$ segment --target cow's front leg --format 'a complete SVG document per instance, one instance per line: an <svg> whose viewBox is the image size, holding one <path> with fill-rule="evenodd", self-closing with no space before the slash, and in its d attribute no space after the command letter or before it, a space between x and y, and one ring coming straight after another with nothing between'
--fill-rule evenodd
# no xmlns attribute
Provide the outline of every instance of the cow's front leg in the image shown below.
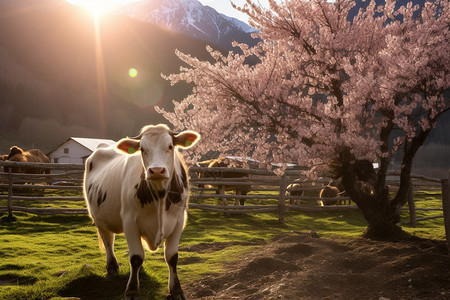
<svg viewBox="0 0 450 300"><path fill-rule="evenodd" d="M127 240L129 252L130 268L130 274L129 278L125 292L125 300L137 300L139 295L139 271L143 263L145 257L145 253L142 244L139 229L132 226L124 228L125 236Z"/></svg>
<svg viewBox="0 0 450 300"><path fill-rule="evenodd" d="M165 244L165 260L168 265L169 269L169 284L170 296L167 297L167 299L178 300L185 300L184 292L181 287L180 282L177 275L178 247L179 241L183 227L184 219L177 224L177 225L172 234L166 239Z"/></svg>

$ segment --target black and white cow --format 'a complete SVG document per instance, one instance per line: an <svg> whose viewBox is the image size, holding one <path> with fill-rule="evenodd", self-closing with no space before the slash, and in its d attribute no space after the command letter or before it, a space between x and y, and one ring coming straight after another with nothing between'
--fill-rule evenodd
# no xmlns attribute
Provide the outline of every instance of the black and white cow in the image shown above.
<svg viewBox="0 0 450 300"><path fill-rule="evenodd" d="M125 292L125 299L135 299L139 293L139 270L143 262L145 255L141 239L147 243L150 250L155 251L164 240L165 259L169 267L169 287L171 299L185 299L177 274L178 246L180 237L185 224L188 198L188 180L184 161L176 148L190 148L200 139L199 133L191 131L185 131L178 134L170 131L166 125L149 125L142 128L140 135L135 138L124 138L115 145L96 149L92 155L87 159L84 180L84 192L90 215L94 221L106 250L108 274L118 273L118 264L113 250L115 235L124 232L128 245L131 272Z"/></svg>

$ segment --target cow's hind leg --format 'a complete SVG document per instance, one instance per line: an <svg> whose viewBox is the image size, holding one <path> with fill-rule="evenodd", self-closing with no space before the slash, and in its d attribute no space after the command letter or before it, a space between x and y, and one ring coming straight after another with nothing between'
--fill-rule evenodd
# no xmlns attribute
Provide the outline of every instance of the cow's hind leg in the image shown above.
<svg viewBox="0 0 450 300"><path fill-rule="evenodd" d="M169 284L170 296L166 299L179 300L186 300L177 275L178 250L178 246L182 230L183 230L183 222L179 220L179 222L171 235L166 239L164 251L165 251L165 259L168 265L169 269Z"/></svg>
<svg viewBox="0 0 450 300"><path fill-rule="evenodd" d="M98 228L98 233L105 248L107 261L106 267L108 275L113 275L118 273L118 270L119 266L116 258L114 252L114 244L115 234L112 232Z"/></svg>
<svg viewBox="0 0 450 300"><path fill-rule="evenodd" d="M235 191L235 195L237 196L241 195L241 191L237 189ZM239 205L239 200L240 200L239 198L235 198L235 202L234 205L237 206Z"/></svg>
<svg viewBox="0 0 450 300"><path fill-rule="evenodd" d="M240 200L239 198L240 205L243 206L245 205L245 200L246 199L242 198ZM245 191L241 191L240 195L246 196L247 194L247 192Z"/></svg>

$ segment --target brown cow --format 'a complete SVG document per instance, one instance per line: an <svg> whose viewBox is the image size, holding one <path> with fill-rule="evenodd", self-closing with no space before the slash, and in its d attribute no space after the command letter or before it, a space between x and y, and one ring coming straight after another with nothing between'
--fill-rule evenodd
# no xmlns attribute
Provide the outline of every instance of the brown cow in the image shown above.
<svg viewBox="0 0 450 300"><path fill-rule="evenodd" d="M300 182L300 179L296 179L295 182L292 183L288 185L286 189L289 195L292 196L303 196L304 194L303 186ZM289 203L292 205L299 205L300 203L300 199L289 199Z"/></svg>
<svg viewBox="0 0 450 300"><path fill-rule="evenodd" d="M217 189L216 194L224 194L225 191L231 190L235 191L235 195L246 195L251 189L251 185L208 185L211 187ZM199 178L206 177L218 178L220 181L220 178L249 178L249 173L244 173L232 171L222 171L220 172L207 172L199 174ZM219 158L210 160L196 163L200 166L203 167L207 165L208 168L229 167L229 165L226 158ZM235 199L235 205L244 205L246 199ZM243 164L238 161L234 164L240 167L243 167ZM227 202L225 197L223 201L226 206Z"/></svg>
<svg viewBox="0 0 450 300"><path fill-rule="evenodd" d="M335 179L331 179L328 185L331 186L338 188L339 192L339 193L337 197L348 197L348 193L345 190L340 179L334 180ZM341 200L339 201L339 205L345 205L348 200L348 202L349 206L351 204L351 200L350 199L346 200Z"/></svg>
<svg viewBox="0 0 450 300"><path fill-rule="evenodd" d="M323 188L320 192L319 198L334 198L338 197L339 193L339 189L337 187L329 185L328 185L324 187ZM327 205L337 205L339 204L337 200L335 201L320 201L322 202L322 206Z"/></svg>
<svg viewBox="0 0 450 300"><path fill-rule="evenodd" d="M11 146L9 155L3 155L2 160L14 162L24 162L45 163L50 163L50 159L38 149L32 149L26 151L17 146ZM40 174L50 174L50 169L39 168L21 167L12 167L12 173L17 173ZM4 167L4 171L8 172L10 167Z"/></svg>

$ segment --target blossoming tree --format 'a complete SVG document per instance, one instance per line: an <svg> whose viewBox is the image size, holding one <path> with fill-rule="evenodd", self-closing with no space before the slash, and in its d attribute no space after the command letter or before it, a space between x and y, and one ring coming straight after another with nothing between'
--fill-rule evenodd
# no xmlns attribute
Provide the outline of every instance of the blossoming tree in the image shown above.
<svg viewBox="0 0 450 300"><path fill-rule="evenodd" d="M260 31L261 42L252 48L240 44L243 53L225 55L208 48L212 60L202 61L181 52L176 53L189 67L181 67L180 73L166 76L174 84L182 80L194 85L192 93L181 102L174 102L174 112L159 110L177 129L190 128L202 132L203 142L197 148L201 154L213 150L267 162L283 163L294 162L309 169L309 175L316 176L327 169L336 177L342 177L342 183L352 200L359 206L368 222L366 235L380 237L398 232L400 209L407 201L413 158L440 116L450 109L448 93L450 82L450 9L449 2L428 3L422 8L411 6L396 8L394 0L378 7L373 0L351 20L348 13L355 4L350 0L340 0L330 3L325 0L270 1L270 9L265 9L249 0L239 9L249 15L251 25ZM399 151L403 154L399 190L394 196L390 195L386 182L387 169L394 153ZM379 170L373 170L372 162L379 162ZM258 63L249 64L250 58Z"/></svg>

